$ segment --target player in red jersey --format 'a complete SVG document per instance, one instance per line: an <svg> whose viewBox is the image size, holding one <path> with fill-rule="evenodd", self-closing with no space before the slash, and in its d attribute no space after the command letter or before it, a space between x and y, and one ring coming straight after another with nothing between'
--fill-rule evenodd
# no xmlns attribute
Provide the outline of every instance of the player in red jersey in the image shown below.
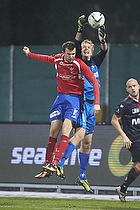
<svg viewBox="0 0 140 210"><path fill-rule="evenodd" d="M46 149L46 161L45 165L40 173L35 176L37 178L49 177L56 172L57 166L59 161L63 155L68 145L69 140L69 136L73 126L77 121L78 116L80 111L80 106L83 94L84 88L84 80L82 76L83 75L92 83L95 97L95 101L93 111L95 115L99 113L100 109L99 96L99 89L98 82L95 77L83 61L75 57L76 53L76 47L74 42L68 41L62 45L63 51L61 54L57 54L53 56L36 54L30 52L29 48L25 46L23 49L23 51L28 57L38 61L46 63L51 64L55 67L57 74L57 90L58 94L50 112L50 120L51 124L49 136L49 140ZM59 133L62 128L61 140L57 148L57 138Z"/></svg>

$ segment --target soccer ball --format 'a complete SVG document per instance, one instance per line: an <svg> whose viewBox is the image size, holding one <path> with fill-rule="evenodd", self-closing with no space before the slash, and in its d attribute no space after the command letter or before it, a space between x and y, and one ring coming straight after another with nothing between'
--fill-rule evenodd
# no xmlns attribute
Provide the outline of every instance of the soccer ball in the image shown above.
<svg viewBox="0 0 140 210"><path fill-rule="evenodd" d="M103 14L97 11L93 12L88 16L88 22L91 27L95 29L97 29L101 27L105 22L105 18Z"/></svg>

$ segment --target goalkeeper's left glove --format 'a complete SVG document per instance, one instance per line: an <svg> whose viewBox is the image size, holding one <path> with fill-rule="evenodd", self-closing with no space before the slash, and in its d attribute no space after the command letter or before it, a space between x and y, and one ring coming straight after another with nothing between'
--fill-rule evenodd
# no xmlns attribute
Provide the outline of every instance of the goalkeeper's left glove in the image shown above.
<svg viewBox="0 0 140 210"><path fill-rule="evenodd" d="M83 15L79 17L78 20L78 32L81 33L82 33L82 32L84 29L84 25L88 23L87 22L85 15Z"/></svg>
<svg viewBox="0 0 140 210"><path fill-rule="evenodd" d="M104 44L105 42L106 35L105 26L104 25L99 28L98 29L98 37L101 44Z"/></svg>

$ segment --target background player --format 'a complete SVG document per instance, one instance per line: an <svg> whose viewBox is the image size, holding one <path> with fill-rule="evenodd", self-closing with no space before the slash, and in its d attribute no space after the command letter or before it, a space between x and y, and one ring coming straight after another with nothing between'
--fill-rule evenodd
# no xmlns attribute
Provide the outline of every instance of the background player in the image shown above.
<svg viewBox="0 0 140 210"><path fill-rule="evenodd" d="M81 77L81 73L82 74L93 83L95 98L96 102L93 110L94 114L98 113L100 109L99 100L99 90L98 83L96 79L92 74L87 66L79 59L75 58L76 52L76 48L74 42L68 41L63 44L63 53L52 56L35 54L30 52L28 47L23 47L23 52L30 58L46 63L54 65L56 69L57 73L57 86L58 94L56 99L52 107L50 114L50 120L51 124L49 136L49 139L46 150L46 163L43 169L35 178L41 178L47 176L49 177L54 172L56 172L57 166L58 163L65 151L67 147L69 140L69 135L74 124L77 120L79 114L79 110L84 87L84 81ZM56 152L57 137L62 127L61 141L58 146Z"/></svg>
<svg viewBox="0 0 140 210"><path fill-rule="evenodd" d="M85 189L87 191L91 193L93 192L87 180L86 176L86 172L88 161L89 153L92 141L92 137L94 132L95 124L95 117L92 111L91 111L94 105L94 101L95 97L94 97L92 84L85 78L84 94L86 118L86 131L83 131L83 129L76 129L78 130L70 141L67 149L63 157L59 163L58 165L57 174L59 176L62 178L65 178L64 171L63 173L63 168L65 160L69 157L80 141L81 141L81 143L79 155L80 165L79 176L77 179L77 184L81 184ZM91 41L87 39L83 41L82 40L82 33L84 29L84 26L87 22L85 16L86 15L83 15L79 17L78 22L78 30L75 39L75 41L77 49L77 56L83 60L97 79L100 87L99 68L105 57L107 52L107 45L105 39L106 35L105 30L105 26L102 26L102 27L98 29L98 37L101 44L100 47L101 49L98 54L93 56L94 46L94 45Z"/></svg>
<svg viewBox="0 0 140 210"><path fill-rule="evenodd" d="M126 89L129 94L124 100L122 100L116 109L115 113L113 115L111 122L114 127L121 136L122 136L124 147L130 151L132 156L132 160L135 164L135 165L129 172L122 185L116 188L116 192L118 193L120 201L125 202L126 191L129 186L137 177L140 173L140 123L137 123L140 118L140 104L139 91L140 87L136 79L130 78L126 83ZM120 118L122 123L123 129L122 129L120 124L119 122Z"/></svg>

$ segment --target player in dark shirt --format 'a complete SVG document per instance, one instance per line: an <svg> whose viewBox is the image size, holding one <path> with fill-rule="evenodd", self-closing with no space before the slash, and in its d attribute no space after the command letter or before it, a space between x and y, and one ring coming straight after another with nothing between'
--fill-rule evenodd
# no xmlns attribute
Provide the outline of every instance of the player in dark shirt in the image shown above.
<svg viewBox="0 0 140 210"><path fill-rule="evenodd" d="M126 83L126 89L129 94L128 97L121 101L113 115L111 122L114 127L122 137L124 146L125 147L130 151L132 156L132 160L135 164L129 172L122 185L116 188L116 192L118 193L120 201L125 202L126 191L129 186L137 177L140 173L140 104L139 91L140 87L136 79L130 78ZM121 118L122 125L122 129L119 121Z"/></svg>

